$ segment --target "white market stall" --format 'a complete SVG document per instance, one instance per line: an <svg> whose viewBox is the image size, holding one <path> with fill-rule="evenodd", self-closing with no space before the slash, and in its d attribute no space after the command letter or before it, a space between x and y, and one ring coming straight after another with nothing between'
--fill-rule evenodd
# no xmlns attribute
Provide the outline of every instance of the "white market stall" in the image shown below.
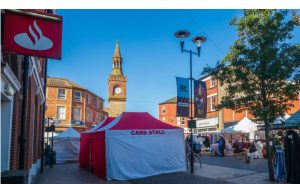
<svg viewBox="0 0 300 184"><path fill-rule="evenodd" d="M53 149L56 153L56 163L76 162L78 162L79 157L80 141L80 133L71 127L66 130L66 131L61 133L56 136L53 137Z"/></svg>
<svg viewBox="0 0 300 184"><path fill-rule="evenodd" d="M230 135L231 137L235 137L240 134L246 133L249 134L249 139L254 139L255 135L255 131L257 130L256 125L256 124L246 117L245 117L235 125L228 127L222 130L221 133L225 135L226 136Z"/></svg>

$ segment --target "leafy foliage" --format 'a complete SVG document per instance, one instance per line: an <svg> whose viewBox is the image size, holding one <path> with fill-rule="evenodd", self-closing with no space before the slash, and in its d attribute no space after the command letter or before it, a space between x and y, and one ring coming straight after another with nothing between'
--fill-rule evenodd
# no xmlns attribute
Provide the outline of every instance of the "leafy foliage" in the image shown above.
<svg viewBox="0 0 300 184"><path fill-rule="evenodd" d="M235 26L238 33L238 38L230 49L230 51L223 60L218 62L215 68L206 67L202 74L208 74L219 80L221 84L225 89L226 93L218 107L219 108L228 108L239 111L243 110L247 110L258 118L272 123L276 117L285 113L292 105L292 101L298 98L300 87L300 44L291 43L293 37L292 33L295 27L300 25L298 16L293 12L285 10L244 10L244 15L240 18L234 18L229 24Z"/></svg>

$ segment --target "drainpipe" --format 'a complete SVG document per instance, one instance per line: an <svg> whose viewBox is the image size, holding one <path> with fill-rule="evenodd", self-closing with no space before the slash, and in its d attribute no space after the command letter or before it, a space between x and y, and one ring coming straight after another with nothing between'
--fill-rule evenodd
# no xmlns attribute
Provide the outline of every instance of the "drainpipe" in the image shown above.
<svg viewBox="0 0 300 184"><path fill-rule="evenodd" d="M27 120L28 102L28 94L29 88L28 90L29 82L29 75L28 77L29 69L29 56L25 56L24 58L23 65L23 76L22 95L22 105L21 118L20 127L19 146L19 169L25 169L25 164L24 166L25 160L25 125Z"/></svg>
<svg viewBox="0 0 300 184"><path fill-rule="evenodd" d="M43 116L42 120L43 118L42 127L42 132L41 149L41 165L40 172L43 173L44 157L44 147L45 143L44 142L45 126L45 121L44 123L45 119L46 105L46 98L43 106ZM44 84L44 93L46 97L46 93L47 79L47 67L48 59L45 59L45 67Z"/></svg>

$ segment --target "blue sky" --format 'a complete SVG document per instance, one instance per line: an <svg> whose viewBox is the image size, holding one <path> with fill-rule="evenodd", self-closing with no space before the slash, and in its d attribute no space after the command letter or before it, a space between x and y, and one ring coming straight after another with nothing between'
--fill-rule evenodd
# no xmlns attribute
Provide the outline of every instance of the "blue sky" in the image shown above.
<svg viewBox="0 0 300 184"><path fill-rule="evenodd" d="M67 78L88 89L106 100L105 106L108 106L107 100L108 94L108 77L112 68L112 58L116 40L119 40L119 45L123 59L123 73L128 76L127 91L127 111L136 112L148 112L158 118L158 104L172 97L176 96L176 85L175 76L185 77L189 77L189 55L180 53L180 49L179 40L173 35L177 30L184 29L191 31L191 36L186 40L185 45L187 49L196 48L190 40L193 36L200 35L207 37L207 41L203 44L201 52L201 58L193 57L193 77L198 79L204 66L215 66L216 62L223 58L236 38L236 34L235 27L229 25L230 20L234 17L242 14L242 10L57 10L57 14L63 16L63 40L62 61L50 60L48 67L48 76ZM295 40L300 41L298 28Z"/></svg>

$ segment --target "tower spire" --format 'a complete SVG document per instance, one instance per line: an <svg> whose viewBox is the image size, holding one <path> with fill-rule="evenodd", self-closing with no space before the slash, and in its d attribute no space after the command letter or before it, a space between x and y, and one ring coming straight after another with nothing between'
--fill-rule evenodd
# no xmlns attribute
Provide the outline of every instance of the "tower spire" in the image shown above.
<svg viewBox="0 0 300 184"><path fill-rule="evenodd" d="M116 44L114 54L112 60L113 67L112 68L112 73L110 74L115 75L119 76L122 75L123 75L122 68L122 59L119 47L119 43L117 39L116 42Z"/></svg>
<svg viewBox="0 0 300 184"><path fill-rule="evenodd" d="M121 55L119 47L119 42L120 41L116 40L116 44L114 53L113 57L119 57L120 59Z"/></svg>

